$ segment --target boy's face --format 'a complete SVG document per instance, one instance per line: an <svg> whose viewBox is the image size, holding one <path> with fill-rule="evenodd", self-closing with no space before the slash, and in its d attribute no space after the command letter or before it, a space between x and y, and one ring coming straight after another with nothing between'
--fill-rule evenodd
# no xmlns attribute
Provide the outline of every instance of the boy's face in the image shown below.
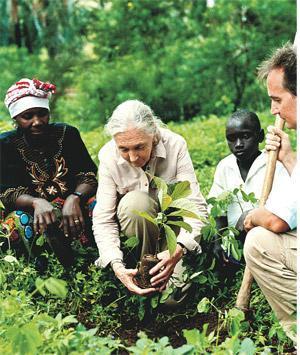
<svg viewBox="0 0 300 355"><path fill-rule="evenodd" d="M229 149L235 156L241 162L250 160L257 156L259 149L259 144L263 139L263 135L262 131L258 131L257 127L254 122L249 119L240 120L234 119L230 119L227 124L226 129L226 137Z"/></svg>

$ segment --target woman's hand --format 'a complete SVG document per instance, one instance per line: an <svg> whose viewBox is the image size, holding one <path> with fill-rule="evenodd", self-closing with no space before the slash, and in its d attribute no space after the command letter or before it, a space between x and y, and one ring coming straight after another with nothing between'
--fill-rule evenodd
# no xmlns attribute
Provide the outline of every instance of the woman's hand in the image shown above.
<svg viewBox="0 0 300 355"><path fill-rule="evenodd" d="M159 287L159 291L162 292L166 287L168 282L174 271L176 265L183 255L183 248L178 244L175 252L171 257L168 250L162 252L157 255L157 257L162 260L155 266L150 270L150 275L154 275L150 281L153 287Z"/></svg>
<svg viewBox="0 0 300 355"><path fill-rule="evenodd" d="M62 209L62 216L63 218L62 223L65 236L67 237L70 235L75 236L79 234L84 228L85 227L83 215L81 209L80 203L80 199L78 196L74 195L69 195L66 199L64 205Z"/></svg>
<svg viewBox="0 0 300 355"><path fill-rule="evenodd" d="M113 269L114 271L116 276L128 290L134 294L141 296L147 296L151 294L156 291L158 290L153 287L153 288L142 289L135 284L134 279L138 271L137 269L126 269L124 265L120 264L115 264L113 265Z"/></svg>
<svg viewBox="0 0 300 355"><path fill-rule="evenodd" d="M32 205L34 209L34 219L33 224L35 233L38 234L42 234L46 231L48 226L56 222L57 220L56 216L54 212L54 208L47 200L40 198L34 198L32 202Z"/></svg>

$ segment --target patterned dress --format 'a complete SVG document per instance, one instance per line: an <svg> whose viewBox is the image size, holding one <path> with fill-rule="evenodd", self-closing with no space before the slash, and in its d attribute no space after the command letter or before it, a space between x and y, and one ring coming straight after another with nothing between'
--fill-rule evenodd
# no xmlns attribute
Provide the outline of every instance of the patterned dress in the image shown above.
<svg viewBox="0 0 300 355"><path fill-rule="evenodd" d="M57 218L61 220L61 211L65 199L82 183L89 184L96 188L97 184L96 176L97 168L90 156L76 128L66 124L57 123L49 125L43 148L35 146L23 133L21 129L6 132L0 135L0 155L1 159L0 166L0 236L9 237L9 242L12 246L25 245L27 251L32 250L31 242L33 238L32 215L23 211L16 211L15 205L18 197L25 194L45 199L54 205ZM83 208L83 212L87 228L78 237L82 244L89 244L91 240L91 213L95 203L95 199L91 198Z"/></svg>

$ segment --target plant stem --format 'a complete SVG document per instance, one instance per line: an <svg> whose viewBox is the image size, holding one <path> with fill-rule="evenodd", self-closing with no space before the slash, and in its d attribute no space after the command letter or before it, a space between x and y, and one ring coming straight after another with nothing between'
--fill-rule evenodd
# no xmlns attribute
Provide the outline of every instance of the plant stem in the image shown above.
<svg viewBox="0 0 300 355"><path fill-rule="evenodd" d="M155 256L157 259L157 254L158 254L160 250L159 249L159 241L161 240L160 235L161 237L162 227L161 225L159 228L159 234L156 240L155 251Z"/></svg>
<svg viewBox="0 0 300 355"><path fill-rule="evenodd" d="M113 304L121 300L126 297L128 296L126 295L124 295L120 297L113 301L108 305L105 307L107 308L111 306Z"/></svg>

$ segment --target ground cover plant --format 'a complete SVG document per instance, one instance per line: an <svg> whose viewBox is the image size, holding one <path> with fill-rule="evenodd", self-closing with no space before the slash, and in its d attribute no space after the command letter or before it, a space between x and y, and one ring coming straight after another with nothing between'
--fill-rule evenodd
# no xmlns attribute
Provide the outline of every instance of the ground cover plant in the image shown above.
<svg viewBox="0 0 300 355"><path fill-rule="evenodd" d="M131 295L117 280L111 270L99 270L90 262L96 259L97 253L93 250L83 250L76 244L78 255L77 266L67 273L51 255L46 255L49 259L49 267L45 274L39 275L27 258L16 259L12 251L0 254L0 353L7 354L117 354L248 354L266 354L272 352L281 354L292 349L292 345L285 335L257 286L253 286L251 305L255 313L250 320L246 319L243 313L233 308L242 277L242 269L228 280L222 279L217 268L217 261L211 251L210 236L215 233L212 213L209 226L205 229L201 242L203 253L196 258L193 269L189 269L186 277L192 282L194 293L193 297L185 307L175 312L165 312L162 305L168 294L164 293L161 297L155 296L149 299ZM203 195L207 195L212 182L215 167L218 161L228 154L224 133L225 117L212 116L206 119L197 118L184 124L170 123L168 127L186 137ZM83 134L83 138L96 163L98 150L108 139L99 128ZM268 113L260 115L264 129L273 119ZM216 215L224 205L224 201L219 201L214 210ZM0 131L9 129L9 123L0 125ZM239 253L239 245L234 245L233 252ZM1 244L7 236L2 234L0 238ZM128 243L128 253L134 245Z"/></svg>

